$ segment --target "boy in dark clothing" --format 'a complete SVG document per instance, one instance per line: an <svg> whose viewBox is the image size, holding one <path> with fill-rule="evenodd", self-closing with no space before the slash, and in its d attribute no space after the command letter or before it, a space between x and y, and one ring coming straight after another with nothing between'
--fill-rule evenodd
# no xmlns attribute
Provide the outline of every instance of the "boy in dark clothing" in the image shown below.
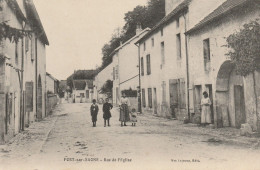
<svg viewBox="0 0 260 170"><path fill-rule="evenodd" d="M91 102L93 102L90 108L91 115L92 117L93 127L96 127L97 116L98 114L99 108L97 104L96 105L96 101L94 98L93 101Z"/></svg>
<svg viewBox="0 0 260 170"><path fill-rule="evenodd" d="M110 126L109 121L111 116L111 112L110 111L113 107L109 102L108 104L109 99L107 97L106 101L107 102L103 104L103 113L104 123L104 127L106 127L106 119L108 123L108 126Z"/></svg>

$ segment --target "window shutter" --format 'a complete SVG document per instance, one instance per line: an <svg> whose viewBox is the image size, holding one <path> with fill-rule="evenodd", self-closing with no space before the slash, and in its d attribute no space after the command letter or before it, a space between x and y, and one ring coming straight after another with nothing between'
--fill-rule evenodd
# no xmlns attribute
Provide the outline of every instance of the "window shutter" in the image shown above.
<svg viewBox="0 0 260 170"><path fill-rule="evenodd" d="M186 90L185 79L180 79L180 90L181 94L180 92L181 98L181 108L186 108L186 92L185 88Z"/></svg>
<svg viewBox="0 0 260 170"><path fill-rule="evenodd" d="M26 93L26 111L28 112L32 112L33 110L33 82L27 82L25 83Z"/></svg>

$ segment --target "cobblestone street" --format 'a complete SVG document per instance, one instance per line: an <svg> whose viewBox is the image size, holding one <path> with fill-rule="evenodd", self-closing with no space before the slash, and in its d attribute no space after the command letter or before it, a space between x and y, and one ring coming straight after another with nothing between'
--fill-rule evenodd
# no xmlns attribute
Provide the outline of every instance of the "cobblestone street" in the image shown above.
<svg viewBox="0 0 260 170"><path fill-rule="evenodd" d="M215 168L223 169L228 169L229 166L238 167L235 169L245 169L246 164L252 165L252 169L260 169L259 157L260 153L259 146L259 138L240 137L238 130L230 128L222 129L213 129L198 127L192 124L185 124L176 120L171 120L155 117L147 114L138 116L138 122L136 127L132 127L130 123L125 127L121 127L118 118L118 108L112 109L111 127L104 127L103 122L101 107L98 117L97 127L93 128L89 111L90 104L77 104L65 103L57 106L52 115L42 121L34 123L23 132L14 137L10 142L5 145L0 146L1 152L1 169L49 169L53 166L62 168L89 167L94 167L97 169L102 167L119 167L141 169L145 169L149 164L150 169L178 169L177 167L209 169L213 164Z"/></svg>

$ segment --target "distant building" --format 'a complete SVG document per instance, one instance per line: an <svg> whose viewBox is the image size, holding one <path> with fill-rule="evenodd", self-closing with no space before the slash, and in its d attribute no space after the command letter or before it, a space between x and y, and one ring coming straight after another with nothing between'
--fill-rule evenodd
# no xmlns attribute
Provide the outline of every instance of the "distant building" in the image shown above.
<svg viewBox="0 0 260 170"><path fill-rule="evenodd" d="M72 97L76 104L77 103L88 103L92 102L93 96L93 80L73 80Z"/></svg>
<svg viewBox="0 0 260 170"><path fill-rule="evenodd" d="M47 93L58 94L59 81L50 74L46 72L46 89Z"/></svg>

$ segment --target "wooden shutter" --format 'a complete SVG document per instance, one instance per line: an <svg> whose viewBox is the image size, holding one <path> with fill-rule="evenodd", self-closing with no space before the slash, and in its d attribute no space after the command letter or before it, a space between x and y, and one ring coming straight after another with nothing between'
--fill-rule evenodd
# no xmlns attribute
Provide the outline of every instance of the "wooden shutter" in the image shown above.
<svg viewBox="0 0 260 170"><path fill-rule="evenodd" d="M145 94L145 89L142 89L142 101L143 107L146 107Z"/></svg>
<svg viewBox="0 0 260 170"><path fill-rule="evenodd" d="M142 56L141 61L141 75L144 76L144 61Z"/></svg>
<svg viewBox="0 0 260 170"><path fill-rule="evenodd" d="M149 103L149 108L152 108L152 89L150 88L148 88L148 103L149 101L148 105Z"/></svg>
<svg viewBox="0 0 260 170"><path fill-rule="evenodd" d="M181 108L184 108L182 109L186 108L186 90L185 79L181 78L183 79L180 79L180 97L181 99L180 104Z"/></svg>
<svg viewBox="0 0 260 170"><path fill-rule="evenodd" d="M27 82L25 83L26 93L26 112L32 112L33 110L33 82Z"/></svg>
<svg viewBox="0 0 260 170"><path fill-rule="evenodd" d="M150 59L150 55L149 53L146 57L147 65L147 75L150 75L151 74L151 70Z"/></svg>

